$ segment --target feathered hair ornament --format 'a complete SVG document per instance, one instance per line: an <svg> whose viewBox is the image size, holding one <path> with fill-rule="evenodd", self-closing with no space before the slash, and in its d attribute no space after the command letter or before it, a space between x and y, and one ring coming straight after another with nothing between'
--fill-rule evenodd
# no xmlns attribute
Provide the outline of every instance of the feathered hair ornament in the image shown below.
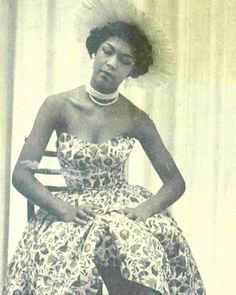
<svg viewBox="0 0 236 295"><path fill-rule="evenodd" d="M78 5L76 12L75 25L78 41L84 43L89 35L91 30L95 28L100 28L109 23L113 23L118 21L137 26L140 31L146 36L152 47L153 63L149 68L146 74L137 78L137 79L130 78L128 82L129 86L157 87L169 81L170 77L174 72L175 68L175 61L173 49L170 45L170 42L165 35L154 17L145 13L137 8L133 3L132 0L81 0Z"/></svg>

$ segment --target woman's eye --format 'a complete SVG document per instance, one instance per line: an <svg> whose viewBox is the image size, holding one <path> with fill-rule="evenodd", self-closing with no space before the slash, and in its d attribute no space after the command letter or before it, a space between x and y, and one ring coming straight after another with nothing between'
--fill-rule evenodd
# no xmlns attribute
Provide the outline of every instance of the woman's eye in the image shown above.
<svg viewBox="0 0 236 295"><path fill-rule="evenodd" d="M113 53L112 49L109 47L104 46L103 49L104 53L109 55Z"/></svg>
<svg viewBox="0 0 236 295"><path fill-rule="evenodd" d="M123 64L129 66L129 65L133 65L134 63L134 61L132 57L128 55L124 54L118 54L118 60ZM105 45L102 48L103 52L107 55L111 56L111 55L115 54L115 50L112 47Z"/></svg>
<svg viewBox="0 0 236 295"><path fill-rule="evenodd" d="M123 63L125 65L133 65L134 64L134 60L132 58L125 56L121 56L120 59L121 63Z"/></svg>

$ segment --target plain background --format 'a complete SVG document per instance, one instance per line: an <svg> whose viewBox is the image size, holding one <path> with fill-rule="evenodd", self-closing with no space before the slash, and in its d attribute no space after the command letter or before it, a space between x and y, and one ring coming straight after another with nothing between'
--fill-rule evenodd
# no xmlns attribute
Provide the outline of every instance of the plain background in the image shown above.
<svg viewBox="0 0 236 295"><path fill-rule="evenodd" d="M176 75L169 84L154 90L135 88L122 90L132 101L147 112L156 123L164 141L171 152L187 183L187 190L183 197L171 208L189 243L202 275L208 294L234 294L234 279L236 271L235 240L236 213L235 190L236 168L235 146L236 108L236 62L235 19L236 3L232 0L182 1L166 0L159 1L139 0L134 2L147 13L154 13L161 20L166 32L172 41L177 60ZM10 192L10 175L25 138L29 133L39 107L46 96L73 88L84 81L89 65L89 59L83 46L77 43L73 23L74 10L77 0L41 1L21 0L21 1L1 1L1 65L2 69L1 80L1 160L3 168L1 174L2 201L1 212L1 273L6 265L7 257L11 257L26 224L26 200L11 187ZM129 178L131 182L143 185L154 192L159 188L160 182L137 143L129 165ZM55 137L50 144L54 147Z"/></svg>

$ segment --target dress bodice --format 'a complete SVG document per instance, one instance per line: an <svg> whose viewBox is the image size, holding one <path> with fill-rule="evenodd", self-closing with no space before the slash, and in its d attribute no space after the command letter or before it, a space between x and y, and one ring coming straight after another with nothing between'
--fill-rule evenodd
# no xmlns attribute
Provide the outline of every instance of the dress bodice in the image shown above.
<svg viewBox="0 0 236 295"><path fill-rule="evenodd" d="M136 139L125 136L118 136L103 143L91 143L83 140L73 135L64 132L58 137L57 146L57 153L62 172L69 190L74 191L81 192L92 189L96 190L116 185L125 181L125 165Z"/></svg>

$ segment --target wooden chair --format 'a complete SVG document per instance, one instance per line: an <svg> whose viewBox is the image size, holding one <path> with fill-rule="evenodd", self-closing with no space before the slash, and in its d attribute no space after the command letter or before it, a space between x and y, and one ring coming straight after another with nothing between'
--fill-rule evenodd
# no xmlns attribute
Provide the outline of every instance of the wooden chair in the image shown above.
<svg viewBox="0 0 236 295"><path fill-rule="evenodd" d="M39 168L35 170L34 169L34 173L40 175L45 175L49 176L62 175L61 170L59 169L41 168ZM28 221L34 216L35 212L35 208L34 204L27 200L27 217ZM66 186L61 186L45 185L46 188L51 192L56 192L68 190ZM57 157L57 153L54 151L47 151L47 149L44 153L43 158L46 157L51 158L55 158ZM103 290L102 285L100 289L97 294L98 295L103 295Z"/></svg>
<svg viewBox="0 0 236 295"><path fill-rule="evenodd" d="M59 169L41 168L37 168L39 169L34 170L34 173L40 175L46 175L50 176L54 175L61 175L61 170ZM28 199L27 202L27 219L28 221L34 216L35 212L35 207ZM67 187L65 186L58 186L46 185L45 187L51 192L58 192L63 190L63 191L67 190ZM55 158L57 157L57 153L54 151L45 151L43 157Z"/></svg>

